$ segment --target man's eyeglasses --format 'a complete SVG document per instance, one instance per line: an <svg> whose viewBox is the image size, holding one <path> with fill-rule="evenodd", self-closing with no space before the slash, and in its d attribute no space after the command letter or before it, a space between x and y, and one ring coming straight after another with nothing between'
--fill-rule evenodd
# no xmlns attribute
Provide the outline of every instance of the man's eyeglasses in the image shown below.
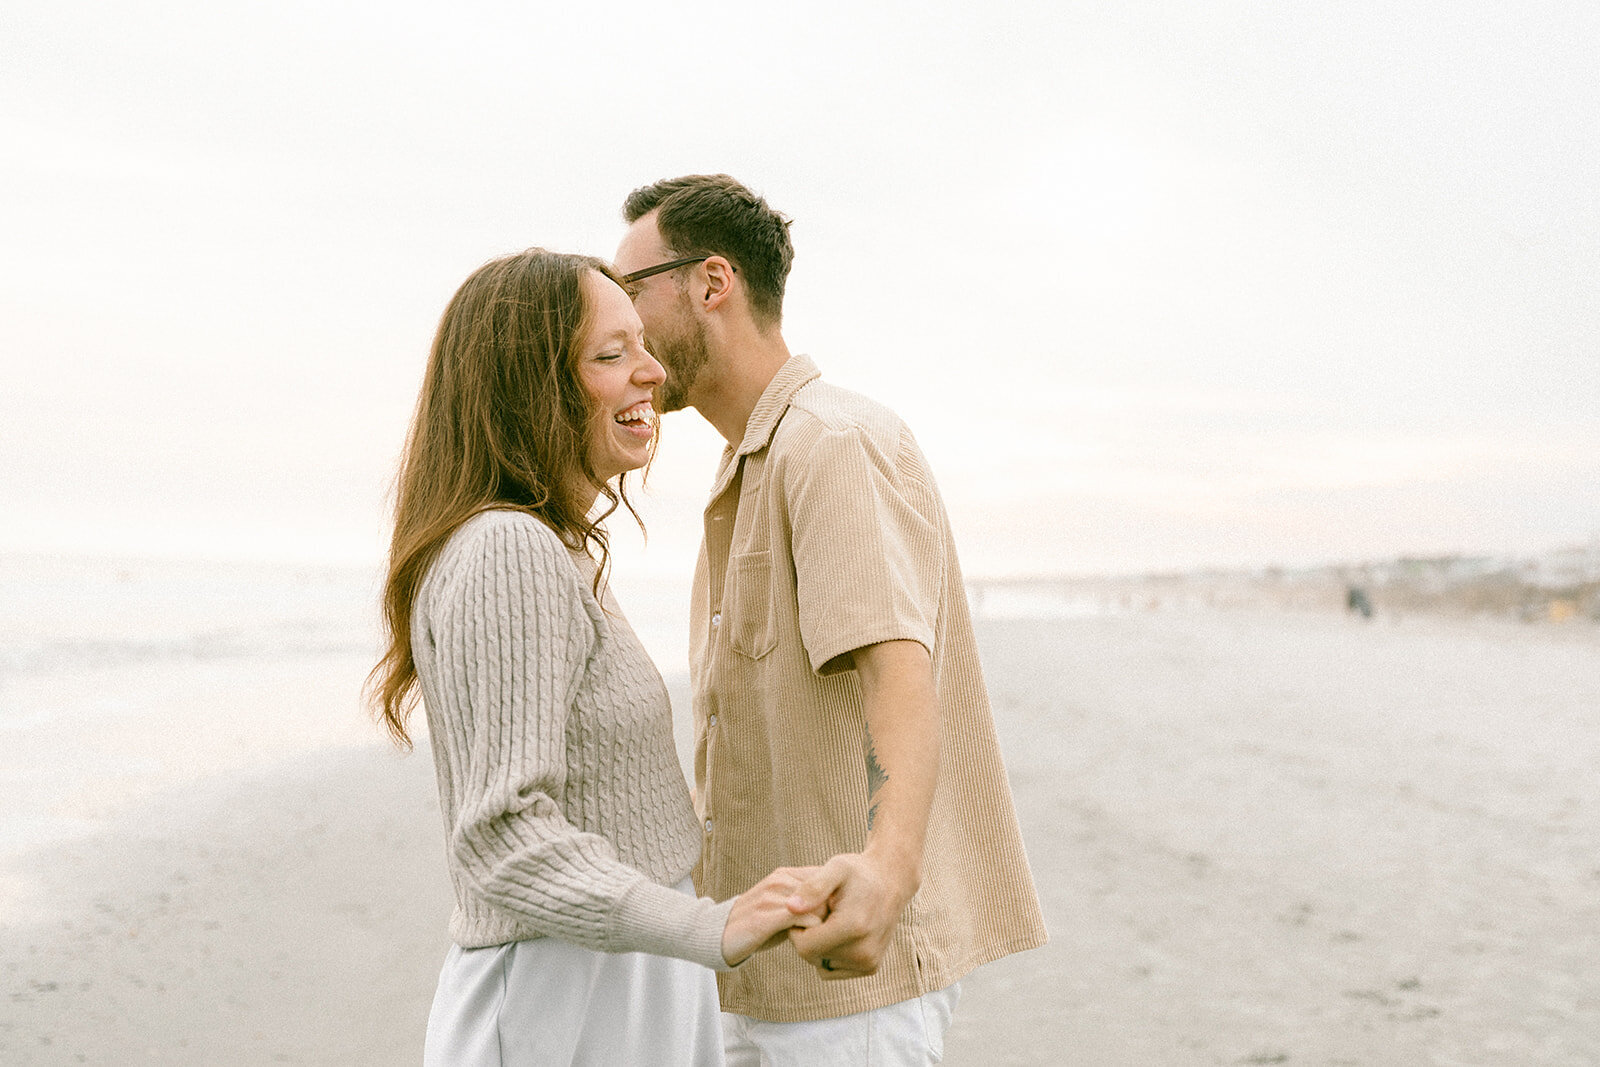
<svg viewBox="0 0 1600 1067"><path fill-rule="evenodd" d="M622 276L623 283L630 285L646 278L685 266L702 262L711 257L707 255L681 258L642 269Z"/></svg>

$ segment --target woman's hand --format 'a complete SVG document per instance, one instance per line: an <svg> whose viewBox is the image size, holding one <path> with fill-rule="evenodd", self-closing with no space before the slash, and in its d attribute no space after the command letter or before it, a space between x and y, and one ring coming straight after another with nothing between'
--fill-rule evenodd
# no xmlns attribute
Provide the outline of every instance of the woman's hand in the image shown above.
<svg viewBox="0 0 1600 1067"><path fill-rule="evenodd" d="M736 966L755 953L780 944L792 929L806 929L820 924L827 915L826 902L813 911L797 914L787 904L817 868L778 868L735 900L722 936L722 954L729 966Z"/></svg>

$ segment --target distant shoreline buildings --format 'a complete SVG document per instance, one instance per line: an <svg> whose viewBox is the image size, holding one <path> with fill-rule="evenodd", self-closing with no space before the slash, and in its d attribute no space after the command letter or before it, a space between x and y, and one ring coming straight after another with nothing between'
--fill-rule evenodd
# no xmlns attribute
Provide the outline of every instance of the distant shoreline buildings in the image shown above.
<svg viewBox="0 0 1600 1067"><path fill-rule="evenodd" d="M1045 577L969 580L969 595L976 608L1017 597L1025 591L1033 597L1045 595L1088 612L1193 608L1272 607L1295 610L1355 611L1370 617L1425 613L1513 618L1531 622L1600 621L1600 536L1585 545L1570 546L1527 557L1467 555L1410 556L1296 568L1274 567L1211 569L1118 576Z"/></svg>

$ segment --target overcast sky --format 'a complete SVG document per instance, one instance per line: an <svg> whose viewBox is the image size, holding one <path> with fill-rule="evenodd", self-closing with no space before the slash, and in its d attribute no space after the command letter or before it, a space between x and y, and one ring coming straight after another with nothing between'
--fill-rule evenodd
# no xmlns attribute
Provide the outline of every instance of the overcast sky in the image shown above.
<svg viewBox="0 0 1600 1067"><path fill-rule="evenodd" d="M610 256L622 231L619 203L635 185L691 171L733 172L796 220L785 336L834 380L878 396L907 417L939 475L970 573L1129 570L1218 563L1302 563L1416 552L1531 551L1600 535L1600 70L1600 7L1573 3L837 3L676 8L673 4L396 3L7 0L0 36L0 548L367 560L382 552L387 489L436 319L455 286L485 258L537 244ZM645 510L653 541L631 564L675 572L688 568L719 439L688 412L670 418Z"/></svg>

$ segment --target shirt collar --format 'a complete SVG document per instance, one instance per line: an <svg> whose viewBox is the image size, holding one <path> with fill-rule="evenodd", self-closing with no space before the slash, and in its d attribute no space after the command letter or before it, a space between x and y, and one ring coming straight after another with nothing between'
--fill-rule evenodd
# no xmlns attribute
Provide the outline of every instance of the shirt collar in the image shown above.
<svg viewBox="0 0 1600 1067"><path fill-rule="evenodd" d="M749 455L768 446L779 422L800 388L820 376L820 371L808 356L796 354L791 356L777 372L762 393L749 418L744 435L736 452L738 456Z"/></svg>

